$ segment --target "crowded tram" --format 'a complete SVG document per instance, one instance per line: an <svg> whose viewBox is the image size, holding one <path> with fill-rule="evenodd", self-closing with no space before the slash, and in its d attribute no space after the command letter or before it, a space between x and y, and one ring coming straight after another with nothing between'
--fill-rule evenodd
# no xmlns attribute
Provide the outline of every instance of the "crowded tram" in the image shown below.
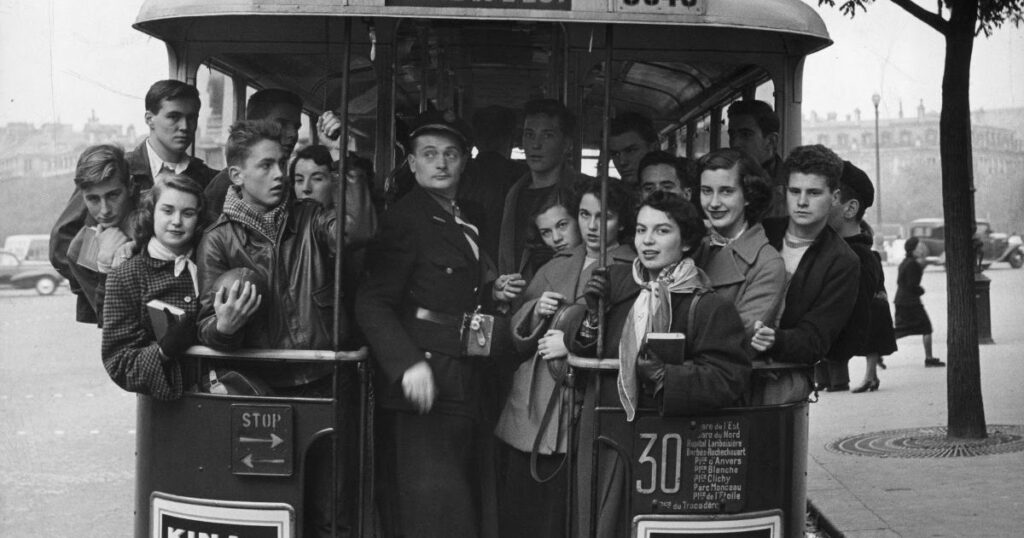
<svg viewBox="0 0 1024 538"><path fill-rule="evenodd" d="M51 257L79 295L78 319L103 328L103 363L114 382L139 395L135 536L634 537L700 536L797 537L804 532L809 404L815 389L842 385L841 356L861 338L848 327L866 290L857 251L842 229L856 230L870 199L858 170L824 146L800 146L801 83L804 58L831 43L815 11L800 0L408 0L294 1L148 0L133 27L166 43L169 75L146 95L147 141L135 149L93 146L79 159L75 195L53 230Z"/></svg>

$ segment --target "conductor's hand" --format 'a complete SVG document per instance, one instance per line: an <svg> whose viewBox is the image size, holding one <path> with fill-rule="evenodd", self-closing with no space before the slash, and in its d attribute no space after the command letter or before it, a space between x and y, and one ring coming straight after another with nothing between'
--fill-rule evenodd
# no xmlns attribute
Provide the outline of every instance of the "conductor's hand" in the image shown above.
<svg viewBox="0 0 1024 538"><path fill-rule="evenodd" d="M639 355L636 366L637 374L640 379L647 387L651 388L652 394L657 394L663 390L665 374L665 362L650 349L645 349L645 351Z"/></svg>
<svg viewBox="0 0 1024 538"><path fill-rule="evenodd" d="M436 391L432 370L427 362L423 360L416 363L405 371L401 381L404 394L407 400L414 405L420 414L425 414L429 412L434 402Z"/></svg>
<svg viewBox="0 0 1024 538"><path fill-rule="evenodd" d="M322 113L322 114L317 121L317 129L321 136L328 140L335 140L339 137L342 125L341 120L335 112L329 110Z"/></svg>
<svg viewBox="0 0 1024 538"><path fill-rule="evenodd" d="M499 276L495 281L493 285L492 294L493 299L499 302L510 302L516 298L522 292L526 285L526 282L519 273L512 273Z"/></svg>
<svg viewBox="0 0 1024 538"><path fill-rule="evenodd" d="M216 328L218 332L227 335L232 335L242 328L249 319L258 309L262 301L262 296L257 293L255 286L248 282L240 286L240 281L236 280L229 289L221 288L217 290L214 299L214 307L216 318Z"/></svg>
<svg viewBox="0 0 1024 538"><path fill-rule="evenodd" d="M163 355L168 358L177 358L184 354L187 349L197 341L195 317L187 315L179 319L170 312L170 310L165 308L164 312L167 322L167 327L165 335L161 338L158 344Z"/></svg>
<svg viewBox="0 0 1024 538"><path fill-rule="evenodd" d="M608 280L608 272L606 267L599 267L594 270L591 277L585 286L583 293L589 314L601 314L600 303L602 299L607 302L610 288Z"/></svg>
<svg viewBox="0 0 1024 538"><path fill-rule="evenodd" d="M760 352L764 352L772 348L775 342L775 331L773 328L766 326L762 321L758 320L754 324L755 332L751 341L752 348Z"/></svg>
<svg viewBox="0 0 1024 538"><path fill-rule="evenodd" d="M560 304L566 300L565 295L552 291L545 291L537 301L534 307L534 314L540 317L550 317L556 312Z"/></svg>

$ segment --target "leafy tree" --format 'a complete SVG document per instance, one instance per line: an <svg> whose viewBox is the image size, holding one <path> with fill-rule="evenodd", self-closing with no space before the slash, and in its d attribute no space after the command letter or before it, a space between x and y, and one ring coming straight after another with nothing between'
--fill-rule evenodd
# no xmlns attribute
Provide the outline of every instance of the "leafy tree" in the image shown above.
<svg viewBox="0 0 1024 538"><path fill-rule="evenodd" d="M1024 0L935 0L933 12L913 0L888 0L943 35L945 42L945 51L940 122L940 148L943 206L946 233L948 318L947 424L949 436L956 438L982 438L987 435L980 381L977 312L974 297L974 256L972 242L975 225L974 186L969 97L970 70L975 36L988 35L1007 22L1019 27L1024 20ZM838 7L843 14L854 17L859 9L864 11L876 0L839 0ZM836 0L818 0L819 5L837 6Z"/></svg>

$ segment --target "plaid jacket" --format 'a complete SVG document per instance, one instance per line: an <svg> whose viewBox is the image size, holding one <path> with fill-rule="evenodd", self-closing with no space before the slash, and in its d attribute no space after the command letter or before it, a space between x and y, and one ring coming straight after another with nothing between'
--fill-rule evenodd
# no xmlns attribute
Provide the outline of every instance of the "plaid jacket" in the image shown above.
<svg viewBox="0 0 1024 538"><path fill-rule="evenodd" d="M190 316L196 316L199 305L188 270L184 271L177 277L173 277L173 261L154 260L143 248L142 251L121 265L109 275L106 284L106 299L103 311L102 359L109 376L124 390L150 395L163 401L181 397L183 386L181 366L177 360L167 360L160 352L148 313L147 302L158 299L183 309Z"/></svg>

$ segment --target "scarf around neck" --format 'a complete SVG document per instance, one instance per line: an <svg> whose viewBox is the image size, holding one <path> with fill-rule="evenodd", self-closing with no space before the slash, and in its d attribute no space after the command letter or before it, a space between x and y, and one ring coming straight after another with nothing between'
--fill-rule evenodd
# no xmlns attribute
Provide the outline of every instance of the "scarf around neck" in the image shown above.
<svg viewBox="0 0 1024 538"><path fill-rule="evenodd" d="M233 220L253 230L262 234L273 243L277 242L278 231L283 223L288 201L284 200L274 208L264 213L257 212L248 202L243 200L237 188L232 187L227 191L223 208L223 214Z"/></svg>
<svg viewBox="0 0 1024 538"><path fill-rule="evenodd" d="M617 385L620 401L626 413L627 421L634 421L638 398L638 384L636 372L636 366L646 334L653 332L668 332L672 325L672 310L671 295L693 292L707 288L704 277L691 258L685 257L682 261L664 268L654 280L648 280L647 273L639 258L633 261L633 279L642 288L630 310L622 330L619 345L620 368L617 380Z"/></svg>
<svg viewBox="0 0 1024 538"><path fill-rule="evenodd" d="M192 259L192 255L195 249L191 249L185 254L178 255L172 251L154 237L149 240L147 247L147 251L151 258L162 261L169 261L173 262L173 276L178 277L186 269L189 273L195 294L199 295L197 280L197 267Z"/></svg>

